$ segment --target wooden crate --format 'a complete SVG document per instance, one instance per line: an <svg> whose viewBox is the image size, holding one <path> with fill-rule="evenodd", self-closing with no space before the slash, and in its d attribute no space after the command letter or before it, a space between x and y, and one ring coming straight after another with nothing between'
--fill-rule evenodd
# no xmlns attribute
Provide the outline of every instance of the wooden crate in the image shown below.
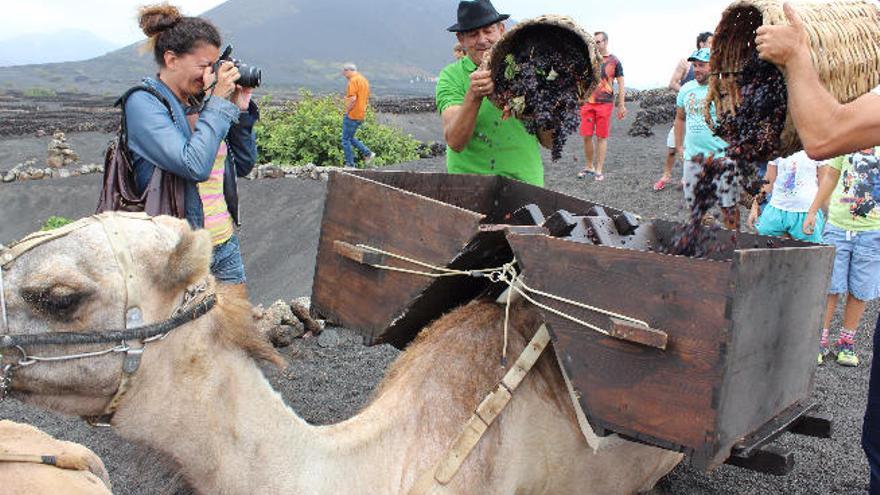
<svg viewBox="0 0 880 495"><path fill-rule="evenodd" d="M604 336L549 312L544 313L554 338L554 348L583 415L598 434L612 433L687 453L693 466L710 470L738 451L749 450L763 440L760 432L769 425L788 424L810 407L819 330L833 259L832 247L721 230L719 238L728 247L702 259L660 253L671 240L676 223L657 220L642 223L656 240L651 251L594 245L551 237L541 228L510 228L503 224L506 215L529 202L538 205L546 216L560 209L582 215L597 204L504 178L422 173L366 171L331 175L322 226L312 300L314 312L336 323L362 331L368 343L388 342L403 348L430 320L488 290L487 280L457 277L434 279L375 269L340 254L339 243L366 244L440 266L468 269L498 266L515 256L528 286L643 320L669 337L665 351ZM607 329L610 323L607 317L539 297L538 301ZM385 265L415 268L386 258ZM622 211L604 207L612 217Z"/></svg>

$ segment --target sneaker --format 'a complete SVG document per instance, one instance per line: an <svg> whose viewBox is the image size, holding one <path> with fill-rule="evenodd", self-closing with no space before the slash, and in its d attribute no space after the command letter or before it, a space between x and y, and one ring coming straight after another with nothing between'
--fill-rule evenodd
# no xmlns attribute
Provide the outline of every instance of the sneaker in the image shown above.
<svg viewBox="0 0 880 495"><path fill-rule="evenodd" d="M819 348L818 359L818 364L821 365L824 363L824 359L829 353L829 349L827 345L824 345L824 346L820 344Z"/></svg>
<svg viewBox="0 0 880 495"><path fill-rule="evenodd" d="M376 158L376 154L373 152L372 151L369 155L364 158L363 163L365 164L369 164L372 160Z"/></svg>
<svg viewBox="0 0 880 495"><path fill-rule="evenodd" d="M604 179L604 175L600 173L596 173L594 178L596 182L597 181L603 181Z"/></svg>
<svg viewBox="0 0 880 495"><path fill-rule="evenodd" d="M583 170L582 170L577 174L577 178L582 179L586 178L586 177L595 175L595 170L585 169Z"/></svg>
<svg viewBox="0 0 880 495"><path fill-rule="evenodd" d="M836 344L836 360L839 365L850 367L855 367L859 365L859 359L855 352L852 344Z"/></svg>
<svg viewBox="0 0 880 495"><path fill-rule="evenodd" d="M818 363L816 364L820 365L824 364L824 355L820 352L818 355Z"/></svg>

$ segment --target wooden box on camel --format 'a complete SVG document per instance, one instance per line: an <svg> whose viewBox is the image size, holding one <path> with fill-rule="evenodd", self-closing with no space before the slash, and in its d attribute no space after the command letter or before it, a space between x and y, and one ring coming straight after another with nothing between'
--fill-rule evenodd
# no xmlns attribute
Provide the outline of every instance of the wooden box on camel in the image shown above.
<svg viewBox="0 0 880 495"><path fill-rule="evenodd" d="M619 435L687 453L693 465L707 470L727 461L758 470L781 472L791 468L791 455L763 452L762 447L785 430L827 436L827 421L816 432L811 401L818 335L834 251L830 247L722 230L717 232L719 250L704 258L665 255L679 224L659 220L645 221L625 212L504 178L421 173L362 171L332 174L325 205L312 298L313 311L332 322L361 331L369 343L387 342L403 348L424 326L444 312L492 288L488 277L427 277L416 274L437 267L471 270L501 266L516 257L520 273L534 300L546 307L542 310L554 337L553 346L581 417L584 435ZM662 340L643 346L620 334L640 325L650 330L648 339L661 334ZM613 338L582 324L613 331L622 319L643 322L626 327Z"/></svg>

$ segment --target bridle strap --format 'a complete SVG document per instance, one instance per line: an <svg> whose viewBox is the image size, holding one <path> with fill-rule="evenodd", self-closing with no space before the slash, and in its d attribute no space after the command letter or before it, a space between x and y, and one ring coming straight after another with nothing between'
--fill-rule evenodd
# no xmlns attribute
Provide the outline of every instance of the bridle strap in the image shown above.
<svg viewBox="0 0 880 495"><path fill-rule="evenodd" d="M104 343L112 343L130 340L144 340L161 335L196 319L210 311L216 303L216 294L209 294L207 297L180 313L164 321L127 330L116 330L105 332L56 332L32 335L0 335L0 350L19 347L50 345L78 345Z"/></svg>

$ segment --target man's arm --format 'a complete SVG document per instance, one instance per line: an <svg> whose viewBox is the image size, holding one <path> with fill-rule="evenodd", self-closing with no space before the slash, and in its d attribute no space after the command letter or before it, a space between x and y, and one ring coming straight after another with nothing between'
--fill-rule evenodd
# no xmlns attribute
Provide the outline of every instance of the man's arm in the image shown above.
<svg viewBox="0 0 880 495"><path fill-rule="evenodd" d="M681 158L683 158L683 145L685 133L685 116L684 109L680 107L676 107L676 115L674 125L674 133L676 154Z"/></svg>
<svg viewBox="0 0 880 495"><path fill-rule="evenodd" d="M829 166L823 174L819 184L819 189L812 203L802 226L803 232L808 235L812 234L815 227L817 213L820 208L827 207L827 205L840 177L840 170L833 167Z"/></svg>
<svg viewBox="0 0 880 495"><path fill-rule="evenodd" d="M351 95L353 96L346 96L344 100L345 106L345 113L348 114L354 107L357 100L357 96L355 95Z"/></svg>
<svg viewBox="0 0 880 495"><path fill-rule="evenodd" d="M783 70L787 82L789 109L805 150L812 159L823 159L871 147L880 144L880 96L873 94L865 95L848 104L842 105L823 87L813 65L806 32L802 20L790 5L785 3L784 11L790 25L764 26L758 28L756 42L760 57L779 66Z"/></svg>
<svg viewBox="0 0 880 495"><path fill-rule="evenodd" d="M469 86L461 105L452 105L446 108L441 114L444 128L444 137L448 146L456 152L461 152L469 143L472 138L476 125L476 121L483 98L490 95L494 92L494 85L489 70L480 69L471 73Z"/></svg>
<svg viewBox="0 0 880 495"><path fill-rule="evenodd" d="M617 108L618 106L617 114L618 120L623 120L627 114L627 110L625 104L625 90L624 77L620 76L616 78L618 86L618 101Z"/></svg>
<svg viewBox="0 0 880 495"><path fill-rule="evenodd" d="M668 84L668 88L674 91L678 92L681 88L680 82L684 77L688 69L687 62L681 59L676 67L672 75Z"/></svg>

